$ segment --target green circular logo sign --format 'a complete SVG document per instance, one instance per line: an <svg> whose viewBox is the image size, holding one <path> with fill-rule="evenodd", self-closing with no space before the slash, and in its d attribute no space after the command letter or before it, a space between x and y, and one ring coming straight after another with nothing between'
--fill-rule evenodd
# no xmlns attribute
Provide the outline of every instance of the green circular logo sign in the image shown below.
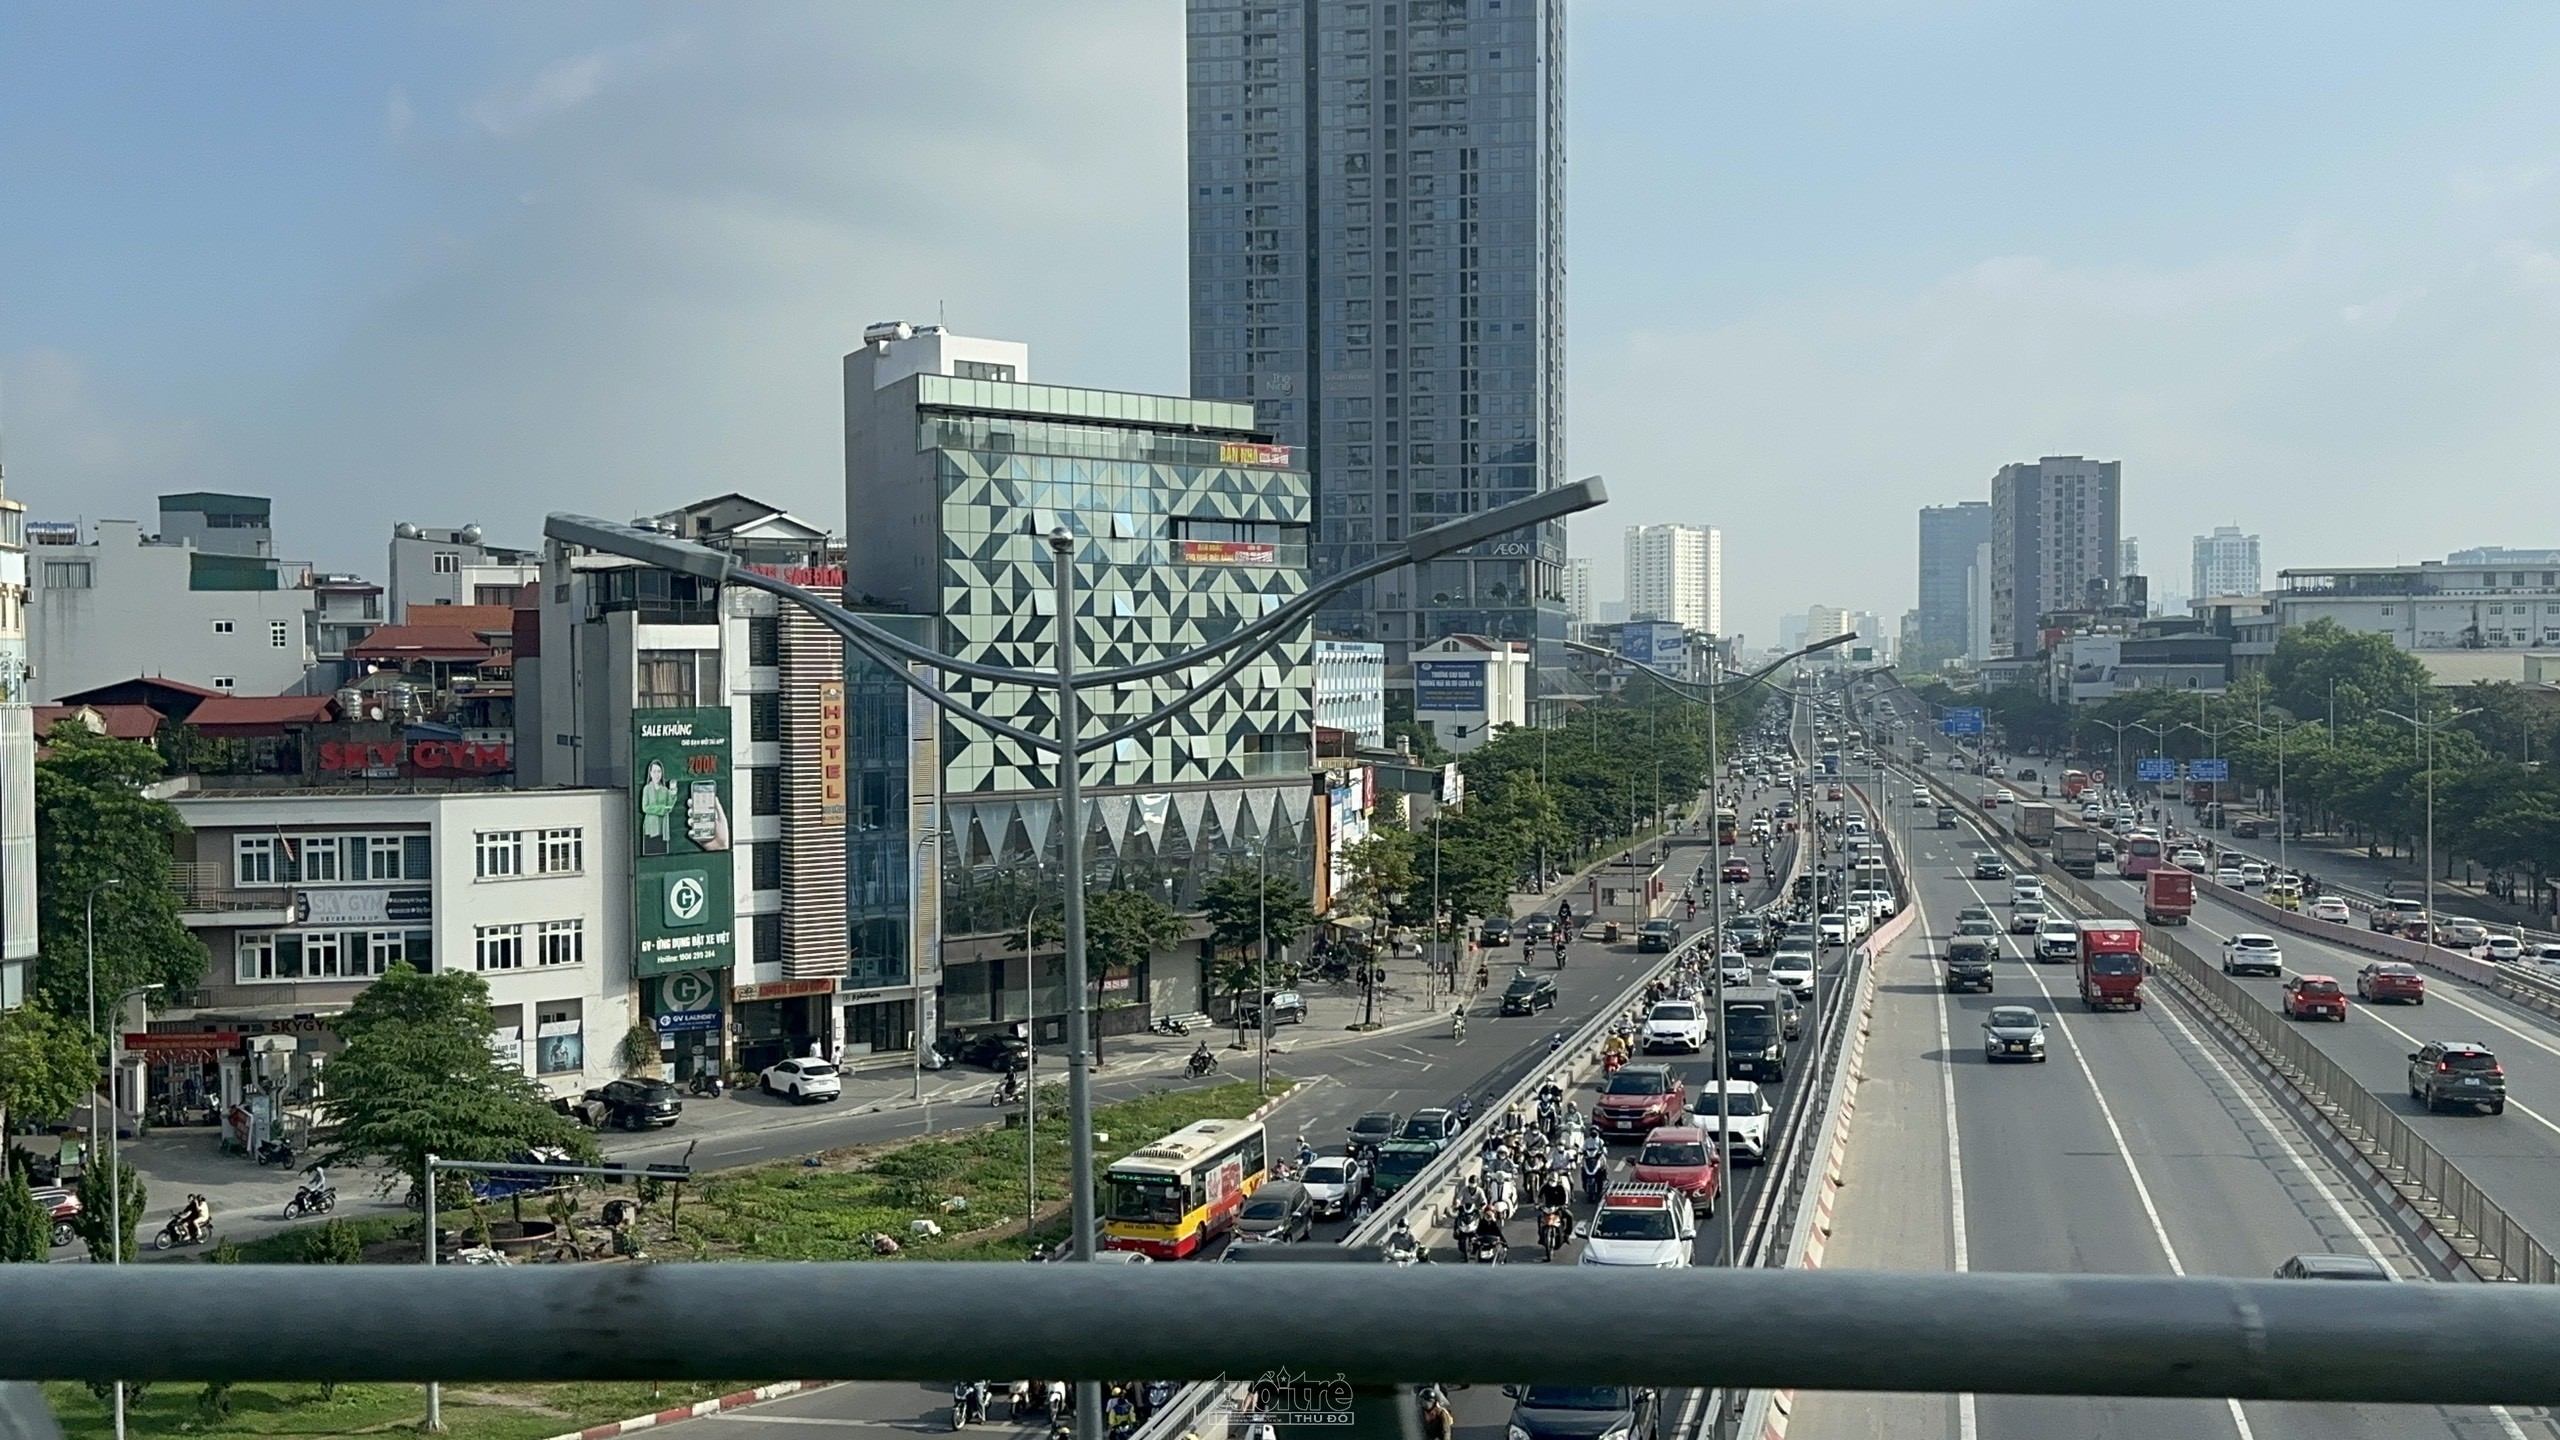
<svg viewBox="0 0 2560 1440"><path fill-rule="evenodd" d="M712 1008L715 1002L714 987L707 971L677 971L663 978L660 991L663 1008L668 1013L693 1012Z"/></svg>
<svg viewBox="0 0 2560 1440"><path fill-rule="evenodd" d="M709 903L709 886L699 874L684 874L669 879L666 894L667 913L672 922L684 924L698 924L706 915Z"/></svg>

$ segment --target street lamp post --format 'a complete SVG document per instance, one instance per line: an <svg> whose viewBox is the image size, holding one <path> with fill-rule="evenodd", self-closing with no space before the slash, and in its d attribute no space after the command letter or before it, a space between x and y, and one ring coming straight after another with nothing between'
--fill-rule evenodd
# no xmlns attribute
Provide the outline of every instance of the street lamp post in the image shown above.
<svg viewBox="0 0 2560 1440"><path fill-rule="evenodd" d="M109 877L90 886L84 904L84 936L86 952L86 1005L92 1044L100 1037L96 1001L96 963L94 913L97 896L103 890L121 887L121 878ZM111 1183L115 1196L112 1218L116 1225L110 1232L113 1263L120 1265L123 1242L121 1233L120 1174L111 1169ZM123 1440L126 1434L125 1395L121 1379L113 1383L113 1421L115 1440ZM98 1089L92 1084L88 1153L94 1160L99 1150ZM111 1090L115 1082L111 1047L108 1083Z"/></svg>
<svg viewBox="0 0 2560 1440"><path fill-rule="evenodd" d="M546 519L545 536L721 584L765 590L800 606L907 687L962 721L1057 761L1064 841L1064 926L1069 988L1071 1183L1075 1232L1070 1251L1081 1262L1092 1258L1093 1183L1089 1064L1091 996L1087 982L1080 757L1148 731L1236 677L1255 657L1297 635L1327 598L1372 579L1604 504L1608 495L1596 476L1419 531L1375 558L1314 583L1293 599L1210 645L1132 665L1078 673L1073 660L1077 641L1073 596L1073 536L1063 525L1046 536L1055 573L1055 670L1035 671L963 659L931 649L786 579L757 573L728 552L653 531L579 515L556 513ZM923 670L1021 689L1054 690L1058 698L1055 724L1046 735L974 709ZM1086 736L1080 718L1078 688L1117 687L1177 675L1187 687L1144 715ZM1079 1384L1078 1440L1102 1440L1098 1383Z"/></svg>
<svg viewBox="0 0 2560 1440"><path fill-rule="evenodd" d="M2425 929L2421 942L2433 946L2436 942L2433 902L2436 877L2434 845L2434 757L2436 733L2457 720L2480 712L2475 708L2454 710L2432 720L2421 720L2416 712L2420 708L2413 705L2413 713L2407 715L2381 708L2379 713L2412 723L2414 733L2424 738L2425 801L2423 903Z"/></svg>

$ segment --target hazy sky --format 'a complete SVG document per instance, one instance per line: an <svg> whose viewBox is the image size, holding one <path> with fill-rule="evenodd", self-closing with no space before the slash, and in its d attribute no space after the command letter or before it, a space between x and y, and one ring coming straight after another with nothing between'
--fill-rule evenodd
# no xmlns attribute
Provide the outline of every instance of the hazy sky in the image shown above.
<svg viewBox="0 0 2560 1440"><path fill-rule="evenodd" d="M842 524L839 359L867 321L901 317L1029 341L1045 378L1178 392L1186 382L1180 0L873 0L705 5L578 3L60 5L0 2L0 405L11 488L41 518L146 517L159 490L215 487L274 495L290 553L378 575L392 521L482 525L525 544L552 507L626 516L737 488ZM1811 601L1899 614L1913 604L1915 507L1982 495L1999 463L2061 452L2122 459L2128 515L2159 588L2185 591L2188 536L2228 522L2265 534L2268 566L2408 560L2469 544L2560 545L2560 8L2543 1L2059 4L2026 0L1582 0L1570 10L1570 467L1607 476L1618 501L1575 532L1614 597L1624 524L1687 519L1726 527L1731 622L1757 641Z"/></svg>

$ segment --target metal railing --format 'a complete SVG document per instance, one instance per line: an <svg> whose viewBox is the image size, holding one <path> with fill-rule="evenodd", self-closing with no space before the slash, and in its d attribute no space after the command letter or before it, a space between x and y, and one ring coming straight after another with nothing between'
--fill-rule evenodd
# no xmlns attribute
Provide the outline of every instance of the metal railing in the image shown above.
<svg viewBox="0 0 2560 1440"><path fill-rule="evenodd" d="M2260 1057L2307 1102L2317 1108L2340 1133L2484 1280L2560 1284L2560 1259L2522 1224L2511 1217L2384 1100L2251 993L2220 973L2217 963L2191 950L2185 942L2145 926L2145 951L2157 975L2165 975L2196 1001L2206 1016ZM2141 923L2138 907L2128 908L2092 884L2056 871L2046 881L2095 914ZM2035 852L2021 848L1997 819L1959 796L1956 802L1974 816L1991 842L2028 866L2036 865Z"/></svg>
<svg viewBox="0 0 2560 1440"><path fill-rule="evenodd" d="M1122 1266L841 1262L785 1265L686 1264L604 1267L0 1266L0 1379L345 1381L699 1379L778 1374L836 1379L930 1381L969 1375L1252 1377L1278 1371L1374 1386L1406 1382L1507 1383L1532 1374L1550 1383L2276 1399L2439 1404L2536 1404L2560 1401L2560 1288L2528 1285L2364 1285L2346 1305L2333 1284L2231 1278L1702 1268L1638 1272L1570 1267ZM777 1296L790 1296L792 1325L704 1324L704 1317L766 1314ZM206 1315L256 1314L257 1325L206 1325ZM1665 1317L1678 1317L1682 1343L1663 1344Z"/></svg>

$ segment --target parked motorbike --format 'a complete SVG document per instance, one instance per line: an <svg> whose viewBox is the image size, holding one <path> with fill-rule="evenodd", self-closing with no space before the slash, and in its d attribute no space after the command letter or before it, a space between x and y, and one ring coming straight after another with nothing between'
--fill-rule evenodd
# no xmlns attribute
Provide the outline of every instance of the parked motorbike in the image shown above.
<svg viewBox="0 0 2560 1440"><path fill-rule="evenodd" d="M272 1164L292 1168L296 1153L290 1142L280 1137L274 1137L260 1143L255 1154L256 1163L263 1165Z"/></svg>
<svg viewBox="0 0 2560 1440"><path fill-rule="evenodd" d="M1183 1036L1188 1034L1188 1027L1175 1017L1168 1015L1154 1019L1151 1028L1157 1033L1173 1036Z"/></svg>
<svg viewBox="0 0 2560 1440"><path fill-rule="evenodd" d="M953 1427L955 1431L986 1418L988 1394L986 1384L981 1381L969 1381L955 1386L953 1393Z"/></svg>
<svg viewBox="0 0 2560 1440"><path fill-rule="evenodd" d="M724 1085L719 1075L710 1069L697 1070L687 1083L687 1092L693 1096L717 1098L724 1093Z"/></svg>

